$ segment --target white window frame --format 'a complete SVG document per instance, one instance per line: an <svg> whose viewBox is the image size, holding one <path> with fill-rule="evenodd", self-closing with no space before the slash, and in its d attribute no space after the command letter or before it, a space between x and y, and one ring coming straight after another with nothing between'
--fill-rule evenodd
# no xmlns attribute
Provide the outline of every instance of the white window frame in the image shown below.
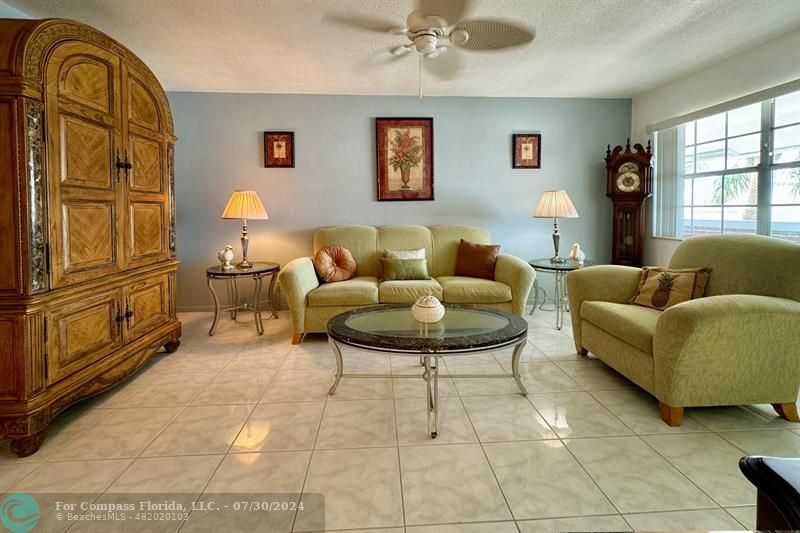
<svg viewBox="0 0 800 533"><path fill-rule="evenodd" d="M684 139L687 125L694 127L693 144L686 145L681 141L675 155L681 168L685 167L685 151L691 148L694 152L695 163L694 172L685 172L678 177L676 184L676 220L678 228L684 228L682 210L690 209L689 223L692 233L684 235L682 230L675 235L662 235L657 224L657 202L653 204L653 229L652 236L656 238L671 238L681 240L693 234L694 224L694 208L703 207L720 209L720 233L725 233L725 209L730 208L741 208L754 207L756 211L756 234L765 235L772 235L772 208L777 207L800 207L800 199L795 203L778 204L772 203L772 174L774 170L800 168L800 160L786 163L773 163L773 145L776 131L800 125L800 121L778 126L774 125L775 97L761 101L761 122L759 130L728 136L729 127L729 113L747 105L708 115L709 116L724 114L725 118L723 137L697 143L697 121L707 117L698 117L677 126L680 140ZM725 204L724 196L719 205L695 205L693 195L690 204L684 203L684 185L697 178L719 176L724 182L726 175L752 173L757 174L758 191L756 204ZM760 149L759 163L753 166L732 169L728 169L728 144L729 140L756 134L760 135L759 143ZM697 145L724 141L723 169L710 171L696 172ZM656 153L656 157L665 155ZM656 173L656 180L660 179Z"/></svg>

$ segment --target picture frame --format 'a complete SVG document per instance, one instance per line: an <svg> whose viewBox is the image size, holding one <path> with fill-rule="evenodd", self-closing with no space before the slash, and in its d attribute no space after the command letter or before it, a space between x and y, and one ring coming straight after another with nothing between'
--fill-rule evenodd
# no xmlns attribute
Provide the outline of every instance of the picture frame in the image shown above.
<svg viewBox="0 0 800 533"><path fill-rule="evenodd" d="M517 169L541 169L541 133L516 133L512 135L512 168Z"/></svg>
<svg viewBox="0 0 800 533"><path fill-rule="evenodd" d="M377 182L377 201L434 201L433 117L377 117L375 123L376 139Z"/></svg>
<svg viewBox="0 0 800 533"><path fill-rule="evenodd" d="M295 164L295 153L294 132L288 131L264 131L264 163L266 168L294 168Z"/></svg>

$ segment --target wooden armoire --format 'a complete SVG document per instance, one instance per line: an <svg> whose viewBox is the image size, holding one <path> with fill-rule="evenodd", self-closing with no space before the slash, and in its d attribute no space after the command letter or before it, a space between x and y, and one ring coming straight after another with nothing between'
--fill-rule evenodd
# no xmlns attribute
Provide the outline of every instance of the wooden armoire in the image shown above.
<svg viewBox="0 0 800 533"><path fill-rule="evenodd" d="M73 21L0 19L0 437L11 438L11 448L19 457L35 453L45 437L48 424L61 411L81 399L102 392L131 375L163 346L169 352L177 350L181 331L175 308L175 278L176 268L174 180L174 134L170 108L163 89L147 66L125 47L95 29Z"/></svg>

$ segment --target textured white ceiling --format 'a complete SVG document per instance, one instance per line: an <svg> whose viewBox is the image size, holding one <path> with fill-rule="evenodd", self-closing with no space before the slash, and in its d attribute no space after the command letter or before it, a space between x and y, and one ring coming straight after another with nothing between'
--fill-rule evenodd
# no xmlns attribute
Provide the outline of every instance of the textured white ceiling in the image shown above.
<svg viewBox="0 0 800 533"><path fill-rule="evenodd" d="M324 18L328 14L379 18L401 27L408 13L417 7L415 0L4 0L35 18L60 17L75 19L97 27L127 45L152 68L167 90L188 91L340 94L413 95L418 91L418 64L415 54L387 64L388 48L406 42L403 36L377 35L333 25ZM425 95L609 97L627 97L689 73L800 26L800 0L475 0L469 17L489 16L516 19L536 29L536 38L530 46L506 52L471 52L458 49L464 68L463 76L453 81L440 81L423 74L423 87Z"/></svg>

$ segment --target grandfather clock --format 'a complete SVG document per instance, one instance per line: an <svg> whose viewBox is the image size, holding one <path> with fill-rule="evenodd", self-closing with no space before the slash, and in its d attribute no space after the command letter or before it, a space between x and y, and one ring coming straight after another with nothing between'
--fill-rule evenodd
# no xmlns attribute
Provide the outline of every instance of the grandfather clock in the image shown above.
<svg viewBox="0 0 800 533"><path fill-rule="evenodd" d="M607 196L611 198L613 203L613 221L612 264L642 267L643 244L645 217L644 202L652 193L651 148L649 140L646 149L640 144L635 144L632 152L629 138L623 152L623 146L616 146L612 151L609 144L605 160L607 171Z"/></svg>

